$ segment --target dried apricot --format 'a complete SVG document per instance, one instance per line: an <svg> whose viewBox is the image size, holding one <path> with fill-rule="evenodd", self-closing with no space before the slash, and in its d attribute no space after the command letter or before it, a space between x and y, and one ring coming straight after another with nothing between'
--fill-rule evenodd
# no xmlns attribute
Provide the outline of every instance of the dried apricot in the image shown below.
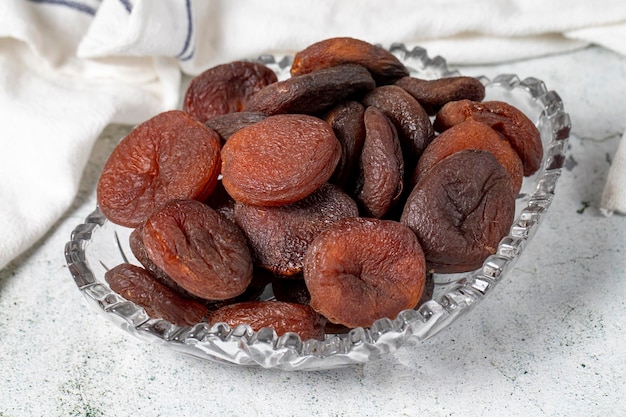
<svg viewBox="0 0 626 417"><path fill-rule="evenodd" d="M172 199L191 199L204 200L212 191L216 184L220 168L220 139L216 133L201 123L194 120L181 111L173 110L158 115L137 126L115 147L105 164L97 185L97 203L102 212L111 222L128 227L137 227L157 208Z"/></svg>
<svg viewBox="0 0 626 417"><path fill-rule="evenodd" d="M340 186L349 192L353 191L358 173L358 165L361 152L365 138L365 133L364 116L365 108L359 101L347 101L336 105L327 113L322 117L332 128L341 145L342 151L340 160L329 182L336 184Z"/></svg>
<svg viewBox="0 0 626 417"><path fill-rule="evenodd" d="M134 302L144 308L149 316L155 318L162 318L178 326L190 326L200 322L205 319L208 313L207 307L195 301L183 298L174 291L153 278L149 272L142 268L132 264L124 263L114 267L105 273L105 279L113 291L130 301Z"/></svg>
<svg viewBox="0 0 626 417"><path fill-rule="evenodd" d="M324 338L324 329L325 319L308 306L294 303L275 301L253 301L233 304L221 308L211 313L208 319L209 323L226 323L232 329L241 324L248 324L255 332L267 327L274 330L279 337L289 332L297 333L302 340L316 339L320 340Z"/></svg>
<svg viewBox="0 0 626 417"><path fill-rule="evenodd" d="M477 78L465 76L458 76L442 78L430 80L409 76L398 79L394 84L402 88L414 97L422 106L429 115L435 115L447 102L465 99L476 101L482 101L485 96L485 87Z"/></svg>
<svg viewBox="0 0 626 417"><path fill-rule="evenodd" d="M324 121L313 116L288 114L271 116L266 119L235 132L222 148L222 182L227 192L236 200L250 205L273 206L293 203L307 196L317 189L330 178L340 158L341 147L331 127Z"/></svg>
<svg viewBox="0 0 626 417"><path fill-rule="evenodd" d="M175 200L166 204L147 219L143 227L143 240L146 251L150 259L179 285L191 294L209 300L225 300L242 294L251 282L253 269L251 255L244 236L236 225L203 203L193 200Z"/></svg>
<svg viewBox="0 0 626 417"><path fill-rule="evenodd" d="M434 124L435 129L441 132L469 118L485 123L501 134L509 141L520 157L523 163L525 176L531 175L539 169L543 156L543 146L539 131L532 121L519 109L505 102L497 101L478 102L467 100L450 102L443 106L437 115Z"/></svg>
<svg viewBox="0 0 626 417"><path fill-rule="evenodd" d="M404 162L399 140L394 127L384 114L375 107L368 107L365 112L364 117L366 136L360 159L359 172L355 197L360 206L363 215L369 217L380 218L388 212L398 200L402 193L404 182Z"/></svg>
<svg viewBox="0 0 626 417"><path fill-rule="evenodd" d="M143 227L139 226L130 233L129 240L129 246L131 251L139 263L151 274L153 278L174 291L181 296L185 298L197 298L180 286L150 259L143 243Z"/></svg>
<svg viewBox="0 0 626 417"><path fill-rule="evenodd" d="M429 117L417 100L401 88L393 85L378 87L366 95L362 101L367 106L374 106L381 110L393 123L397 130L404 157L405 168L408 174L412 171L423 151L430 142L434 136L433 127Z"/></svg>
<svg viewBox="0 0 626 417"><path fill-rule="evenodd" d="M263 113L257 112L248 112L242 111L240 112L229 113L222 115L213 117L204 122L207 126L217 132L222 140L222 143L228 140L228 139L233 133L242 128L248 126L264 119L268 116Z"/></svg>
<svg viewBox="0 0 626 417"><path fill-rule="evenodd" d="M523 166L518 154L511 146L509 141L484 123L469 119L466 121L458 124L448 129L434 139L428 146L420 158L413 180L413 185L417 183L421 175L441 160L454 153L466 149L481 149L491 152L502 166L506 169L511 178L512 191L516 196L521 187L523 179Z"/></svg>
<svg viewBox="0 0 626 417"><path fill-rule="evenodd" d="M209 118L229 113L242 111L249 97L264 87L277 81L277 76L271 69L260 63L245 61L236 61L219 65L206 70L192 79L186 90L183 100L183 111L187 112L193 118L205 123Z"/></svg>
<svg viewBox="0 0 626 417"><path fill-rule="evenodd" d="M341 218L358 215L358 208L353 199L346 194L337 186L330 184L324 184L317 190L305 198L292 204L274 207L261 207L238 203L234 207L234 217L237 224L246 236L256 264L276 274L287 276L295 275L301 273L304 253L309 244L318 233L333 222Z"/></svg>
<svg viewBox="0 0 626 417"><path fill-rule="evenodd" d="M314 115L332 106L355 96L359 96L375 87L375 83L370 74L363 66L347 64L324 69L300 76L289 78L267 86L252 96L244 109L251 112L261 112L269 115L291 113L310 114Z"/></svg>
<svg viewBox="0 0 626 417"><path fill-rule="evenodd" d="M386 84L409 74L408 70L398 58L389 51L380 46L374 45L365 41L348 37L337 37L326 39L312 44L295 54L290 72L292 76L298 76L325 68L351 63L362 65L370 71L378 84Z"/></svg>
<svg viewBox="0 0 626 417"><path fill-rule="evenodd" d="M424 251L428 269L440 273L450 273L465 272L478 268L489 255L494 254L501 239L506 236L512 224L515 210L515 197L511 190L511 180L507 172L489 151L469 149L455 153L439 162L424 174L409 196L400 220L414 231Z"/></svg>
<svg viewBox="0 0 626 417"><path fill-rule="evenodd" d="M424 254L414 233L407 226L395 221L354 217L339 220L328 227L317 236L307 250L304 262L304 278L311 297L310 306L333 323L343 324L348 327L369 326L376 320L385 317L394 319L401 310L415 308L423 292L425 281L425 265Z"/></svg>
<svg viewBox="0 0 626 417"><path fill-rule="evenodd" d="M310 295L309 293L302 275L298 275L298 279L294 279L291 277L276 277L272 282L273 293L276 299L276 300L301 304L308 305L310 301Z"/></svg>
<svg viewBox="0 0 626 417"><path fill-rule="evenodd" d="M218 180L216 185L211 195L203 202L225 217L229 220L234 222L234 216L233 212L234 210L235 200L229 195L225 189L221 180Z"/></svg>

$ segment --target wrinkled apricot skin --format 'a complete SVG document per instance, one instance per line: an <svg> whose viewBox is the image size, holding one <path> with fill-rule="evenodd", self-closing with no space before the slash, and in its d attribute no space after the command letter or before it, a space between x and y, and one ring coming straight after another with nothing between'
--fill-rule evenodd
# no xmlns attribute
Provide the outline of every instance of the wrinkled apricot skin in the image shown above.
<svg viewBox="0 0 626 417"><path fill-rule="evenodd" d="M393 85L378 87L366 95L362 102L367 106L373 106L379 108L385 116L389 118L396 128L403 152L405 166L410 174L424 150L434 136L433 126L428 115L418 102L408 93L401 88Z"/></svg>
<svg viewBox="0 0 626 417"><path fill-rule="evenodd" d="M523 179L523 165L519 156L507 140L484 123L469 119L448 129L434 139L425 150L420 159L412 181L413 185L417 183L420 177L442 159L464 149L479 149L491 152L502 166L506 169L511 178L512 192L517 195L521 187Z"/></svg>
<svg viewBox="0 0 626 417"><path fill-rule="evenodd" d="M409 74L407 68L389 51L383 48L358 39L347 37L337 37L323 40L313 44L295 54L290 72L293 77L298 76L322 69L339 65L351 63L361 65L370 71L378 84L387 84Z"/></svg>
<svg viewBox="0 0 626 417"><path fill-rule="evenodd" d="M394 127L382 112L375 107L368 107L365 112L364 119L366 130L366 136L360 159L360 174L355 198L359 202L363 215L367 217L380 218L388 212L398 200L402 194L404 181L404 165L401 147Z"/></svg>
<svg viewBox="0 0 626 417"><path fill-rule="evenodd" d="M222 149L222 182L227 192L236 200L250 205L267 206L276 206L293 203L307 196L327 182L334 171L341 155L341 147L330 126L322 120L311 115L274 115L251 126L241 129L231 136Z"/></svg>
<svg viewBox="0 0 626 417"><path fill-rule="evenodd" d="M327 318L330 322L350 327L369 327L375 320L386 317L394 319L401 310L414 308L420 299L425 283L425 261L423 252L414 233L403 224L393 221L354 217L339 220L320 233L311 244L306 253L304 263L304 278L311 297L310 305L315 310Z"/></svg>
<svg viewBox="0 0 626 417"><path fill-rule="evenodd" d="M191 199L204 200L212 191L216 184L220 168L220 138L215 132L180 111L174 110L157 115L137 126L114 149L104 166L97 185L97 203L102 212L111 222L128 227L137 227L156 209L171 199Z"/></svg>
<svg viewBox="0 0 626 417"><path fill-rule="evenodd" d="M252 280L252 258L244 236L235 224L225 218L203 203L192 200L178 200L170 202L151 215L143 226L143 240L146 251L150 259L179 285L195 296L209 300L223 300L235 297L243 293Z"/></svg>
<svg viewBox="0 0 626 417"><path fill-rule="evenodd" d="M539 131L532 121L520 110L506 102L498 101L475 102L468 100L459 100L461 101L450 102L443 106L437 115L434 124L435 130L442 132L447 129L470 118L485 123L505 137L521 158L524 168L524 176L530 176L540 168L543 157L543 146Z"/></svg>
<svg viewBox="0 0 626 417"><path fill-rule="evenodd" d="M105 279L112 290L126 299L134 302L144 308L149 316L162 318L178 326L190 326L205 320L209 310L203 305L197 302L183 298L171 289L155 280L148 271L138 266L130 264L120 264L105 273Z"/></svg>
<svg viewBox="0 0 626 417"><path fill-rule="evenodd" d="M276 74L269 68L262 64L245 61L235 61L230 63L215 66L194 77L187 88L183 100L183 110L196 120L204 122L213 117L242 110L249 97L264 87L277 81Z"/></svg>
<svg viewBox="0 0 626 417"><path fill-rule="evenodd" d="M139 263L151 274L153 278L174 291L181 296L185 298L197 298L188 292L178 284L161 269L150 259L143 242L143 227L139 226L132 231L129 237L129 246L133 254Z"/></svg>
<svg viewBox="0 0 626 417"><path fill-rule="evenodd" d="M368 71L363 66L347 64L339 66L323 69L300 76L287 79L267 86L252 96L244 109L249 112L260 112L270 115L290 113L309 114L314 115L325 110L337 103L361 95L375 87L375 82Z"/></svg>
<svg viewBox="0 0 626 417"><path fill-rule="evenodd" d="M332 128L341 145L341 157L335 171L329 181L340 186L350 194L353 190L358 173L358 165L365 137L365 133L364 116L365 108L359 101L348 101L336 105L322 117Z"/></svg>
<svg viewBox="0 0 626 417"><path fill-rule="evenodd" d="M466 99L473 101L482 101L485 96L485 87L477 78L464 76L451 77L429 80L408 76L397 80L394 85L401 87L415 98L429 115L434 115L448 102Z"/></svg>
<svg viewBox="0 0 626 417"><path fill-rule="evenodd" d="M438 273L455 273L471 271L478 268L488 256L494 254L501 239L508 234L515 212L515 197L511 190L511 179L506 171L489 151L469 149L455 153L439 162L424 174L409 196L400 220L414 231L424 251L428 269Z"/></svg>
<svg viewBox="0 0 626 417"><path fill-rule="evenodd" d="M301 273L304 254L309 244L319 232L333 222L341 218L358 215L358 210L356 202L336 186L329 184L325 184L306 198L292 204L275 207L260 207L237 203L234 210L234 219L246 237L252 252L256 264L276 274L284 276L292 276Z"/></svg>
<svg viewBox="0 0 626 417"><path fill-rule="evenodd" d="M252 301L229 305L221 308L211 313L208 319L209 324L225 323L232 329L241 324L247 324L255 331L265 328L272 328L279 337L289 332L297 333L302 340L316 339L321 341L324 337L324 327L326 320L307 305L277 301Z"/></svg>

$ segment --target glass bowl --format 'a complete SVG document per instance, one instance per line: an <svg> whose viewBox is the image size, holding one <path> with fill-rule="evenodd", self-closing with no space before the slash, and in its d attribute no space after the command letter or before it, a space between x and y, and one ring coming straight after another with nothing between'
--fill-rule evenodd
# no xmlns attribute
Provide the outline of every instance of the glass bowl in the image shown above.
<svg viewBox="0 0 626 417"><path fill-rule="evenodd" d="M65 246L65 255L70 272L78 288L93 306L125 331L142 339L162 343L176 350L212 361L285 370L317 370L341 367L374 360L384 354L394 352L408 342L419 342L432 337L463 315L484 298L511 270L532 238L550 206L563 165L570 128L570 120L557 93L548 90L541 80L534 78L519 79L516 75L504 74L491 79L479 77L486 88L486 100L503 100L517 107L533 120L540 131L544 147L544 156L541 169L531 177L526 177L516 203L516 217L508 235L502 239L495 254L486 259L480 269L468 273L433 276L435 287L432 298L416 309L403 311L394 319L385 318L378 320L369 328L356 328L344 334L329 334L322 340L301 340L297 334L288 333L280 337L269 327L254 332L247 324L232 329L224 323L213 324L201 323L188 327L181 327L159 318L149 316L143 308L113 292L104 280L106 270L124 261L138 264L129 248L128 239L131 230L108 222L97 208L72 232L71 239ZM459 75L459 71L452 71L441 57L430 58L423 48L407 49L403 44L394 44L389 48L410 70L412 75L430 79ZM280 80L288 77L292 56L263 55L257 59L275 70ZM270 290L262 294L262 299L271 299L273 295Z"/></svg>

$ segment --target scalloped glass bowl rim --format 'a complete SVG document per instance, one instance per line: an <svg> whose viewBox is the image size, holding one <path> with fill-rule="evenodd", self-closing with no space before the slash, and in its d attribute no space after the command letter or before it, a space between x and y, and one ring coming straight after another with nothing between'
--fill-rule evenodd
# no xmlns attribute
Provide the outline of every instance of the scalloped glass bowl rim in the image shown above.
<svg viewBox="0 0 626 417"><path fill-rule="evenodd" d="M345 334L328 335L324 341L312 340L302 341L297 334L289 333L279 337L272 329L262 329L256 332L244 324L231 329L224 323L212 324L200 323L190 327L179 327L161 319L150 318L143 308L112 292L104 282L95 276L89 263L87 253L93 234L108 224L98 208L73 230L71 240L65 245L65 255L70 272L84 297L110 320L129 333L152 342L160 342L179 351L213 361L243 365L250 365L287 370L315 370L335 368L369 361L396 350L410 341L419 341L431 338L481 301L513 266L536 231L551 203L564 161L570 126L569 115L564 111L562 101L556 92L547 90L543 82L535 78L520 79L514 74L502 74L491 80L485 77L479 77L488 89L495 86L504 95L522 90L531 106L535 106L537 122L544 144L544 159L542 168L530 179L525 179L523 191L530 185L528 192L521 195L517 202L516 218L508 236L501 241L495 254L486 259L481 269L464 274L446 275L447 281L439 281L439 294L416 309L403 311L394 319L385 318L378 320L369 328L356 328ZM460 75L459 71L451 71L442 57L430 58L425 49L418 47L409 50L402 44L394 44L389 48L416 75L426 78L437 78ZM290 56L261 55L258 60L273 68L282 79L288 76Z"/></svg>

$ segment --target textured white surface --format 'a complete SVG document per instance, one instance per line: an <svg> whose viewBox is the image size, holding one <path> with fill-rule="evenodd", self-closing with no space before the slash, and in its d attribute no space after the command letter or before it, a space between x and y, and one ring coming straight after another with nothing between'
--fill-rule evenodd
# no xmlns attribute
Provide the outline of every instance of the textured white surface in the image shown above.
<svg viewBox="0 0 626 417"><path fill-rule="evenodd" d="M561 96L574 124L566 166L548 217L512 272L478 307L433 339L419 345L409 346L378 362L333 371L289 373L203 362L129 337L94 311L82 298L65 266L63 248L71 231L94 207L96 178L104 159L127 128L112 126L105 131L93 151L74 204L59 223L36 246L0 272L0 416L169 416L173 415L364 416L481 416L626 416L626 350L622 347L626 338L626 216L603 217L599 209L602 188L625 125L626 59L601 49L589 48L578 52L498 66L461 68L469 75L509 73L540 78Z"/></svg>

